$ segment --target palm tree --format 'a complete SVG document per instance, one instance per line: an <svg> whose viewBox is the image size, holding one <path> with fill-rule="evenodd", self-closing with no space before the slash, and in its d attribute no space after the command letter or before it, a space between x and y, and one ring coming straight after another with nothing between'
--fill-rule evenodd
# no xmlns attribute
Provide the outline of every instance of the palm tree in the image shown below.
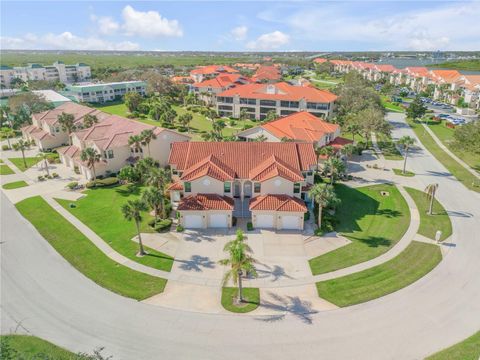
<svg viewBox="0 0 480 360"><path fill-rule="evenodd" d="M408 154L408 152L411 146L413 146L415 143L416 142L414 138L409 136L404 136L400 138L397 143L401 145L403 147L404 151L404 157L403 174L407 173L406 172L406 166Z"/></svg>
<svg viewBox="0 0 480 360"><path fill-rule="evenodd" d="M189 125L192 120L193 120L193 116L192 114L187 112L179 116L178 121L182 126L182 127L187 128L187 132L190 133L190 129Z"/></svg>
<svg viewBox="0 0 480 360"><path fill-rule="evenodd" d="M333 186L334 184L336 179L340 177L340 175L344 174L346 170L346 166L344 162L338 158L333 156L330 156L324 163L324 171L330 174L330 182Z"/></svg>
<svg viewBox="0 0 480 360"><path fill-rule="evenodd" d="M140 134L141 139L142 137L142 145L146 145L147 147L149 158L150 156L150 148L149 146L151 141L156 139L157 138L153 130L154 129L145 129L147 130L143 130Z"/></svg>
<svg viewBox="0 0 480 360"><path fill-rule="evenodd" d="M1 129L1 133L2 137L6 138L7 139L8 147L11 148L10 138L14 137L15 133L13 129L9 127L4 127Z"/></svg>
<svg viewBox="0 0 480 360"><path fill-rule="evenodd" d="M222 131L226 126L225 121L221 120L214 120L212 123L213 132L216 134L218 140L222 139Z"/></svg>
<svg viewBox="0 0 480 360"><path fill-rule="evenodd" d="M98 123L98 119L96 115L88 114L84 116L83 123L84 127L88 128Z"/></svg>
<svg viewBox="0 0 480 360"><path fill-rule="evenodd" d="M331 146L328 146L328 145L319 149L318 154L323 155L324 155L328 158L329 158L335 153L335 149Z"/></svg>
<svg viewBox="0 0 480 360"><path fill-rule="evenodd" d="M318 204L318 228L321 229L322 212L323 208L332 205L336 205L340 203L340 199L336 196L333 185L322 183L318 183L313 185L309 192L309 196L312 200Z"/></svg>
<svg viewBox="0 0 480 360"><path fill-rule="evenodd" d="M29 149L30 147L30 142L23 139L20 139L18 142L13 145L14 149L18 151L19 150L21 151L22 155L23 163L25 168L27 168L27 165L25 157L25 150Z"/></svg>
<svg viewBox="0 0 480 360"><path fill-rule="evenodd" d="M139 135L133 135L129 137L128 144L139 153L142 154L140 157L143 157L142 150L142 146L143 138Z"/></svg>
<svg viewBox="0 0 480 360"><path fill-rule="evenodd" d="M237 300L239 303L244 301L243 297L242 276L249 275L256 277L257 273L254 264L257 261L251 256L252 250L244 241L243 232L239 229L237 233L236 239L229 242L225 245L224 250L230 256L226 259L220 260L219 264L227 266L229 265L230 269L225 274L223 281L223 287L227 284L230 279L232 279L234 284L238 286L238 296Z"/></svg>
<svg viewBox="0 0 480 360"><path fill-rule="evenodd" d="M345 173L348 174L348 161L355 151L355 146L352 144L347 144L345 145L344 145L341 151L344 156L346 157L347 163L345 166Z"/></svg>
<svg viewBox="0 0 480 360"><path fill-rule="evenodd" d="M160 209L163 209L164 201L164 193L157 188L152 186L150 187L149 187L143 192L142 197L142 201L154 210L155 222L157 222L159 213L160 213Z"/></svg>
<svg viewBox="0 0 480 360"><path fill-rule="evenodd" d="M44 152L40 152L38 155L38 156L44 163L45 168L48 178L50 175L48 165L49 165L48 160L48 154Z"/></svg>
<svg viewBox="0 0 480 360"><path fill-rule="evenodd" d="M70 134L74 131L75 127L75 123L74 125L75 118L73 114L63 112L58 116L58 120L61 126L63 131L67 132L69 140L69 145L72 145L71 138Z"/></svg>
<svg viewBox="0 0 480 360"><path fill-rule="evenodd" d="M425 191L427 197L430 201L428 215L432 215L433 213L433 207L435 199L436 192L438 189L439 185L437 183L433 183L428 185L427 186L424 191Z"/></svg>
<svg viewBox="0 0 480 360"><path fill-rule="evenodd" d="M146 254L143 247L140 230L140 223L142 219L141 212L144 211L148 211L147 206L144 201L136 199L137 200L130 200L126 203L122 205L121 210L125 219L128 221L134 220L136 227L138 236L139 244L139 251L138 255L143 256Z"/></svg>
<svg viewBox="0 0 480 360"><path fill-rule="evenodd" d="M155 186L161 193L164 197L165 189L165 185L171 182L171 175L170 171L164 168L154 167L150 167L147 172L145 179L145 183L151 186ZM160 209L162 216L162 218L166 218L164 202L160 203Z"/></svg>
<svg viewBox="0 0 480 360"><path fill-rule="evenodd" d="M92 169L93 175L93 181L95 181L96 180L95 163L99 162L101 158L100 154L93 148L88 147L90 148L87 148L83 149L80 155L81 160L86 163L88 168Z"/></svg>
<svg viewBox="0 0 480 360"><path fill-rule="evenodd" d="M355 123L351 123L346 126L346 132L350 133L352 136L352 141L355 142L355 136L360 134L361 132L361 126Z"/></svg>

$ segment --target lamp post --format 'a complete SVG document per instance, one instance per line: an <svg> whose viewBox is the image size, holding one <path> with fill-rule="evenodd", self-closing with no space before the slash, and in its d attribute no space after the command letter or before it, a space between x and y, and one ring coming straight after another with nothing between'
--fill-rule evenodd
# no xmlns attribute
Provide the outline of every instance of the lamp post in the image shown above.
<svg viewBox="0 0 480 360"><path fill-rule="evenodd" d="M439 241L440 243L440 237L441 239L442 232L441 230L437 230L435 234L435 239L438 245Z"/></svg>

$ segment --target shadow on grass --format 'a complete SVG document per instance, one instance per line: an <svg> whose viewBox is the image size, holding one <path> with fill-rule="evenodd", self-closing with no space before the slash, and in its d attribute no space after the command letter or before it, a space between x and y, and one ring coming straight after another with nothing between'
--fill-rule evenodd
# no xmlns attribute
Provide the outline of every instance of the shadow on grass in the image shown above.
<svg viewBox="0 0 480 360"><path fill-rule="evenodd" d="M141 187L138 185L134 184L130 184L123 187L116 189L116 192L120 195L124 197L128 197L132 195L140 195L141 191Z"/></svg>
<svg viewBox="0 0 480 360"><path fill-rule="evenodd" d="M376 212L376 215L381 215L390 218L398 217L403 215L402 212L398 211L399 210L385 209L381 209Z"/></svg>
<svg viewBox="0 0 480 360"><path fill-rule="evenodd" d="M143 256L148 257L158 258L160 259L171 260L174 258L167 256L151 253L149 253L147 249L146 251L146 254Z"/></svg>
<svg viewBox="0 0 480 360"><path fill-rule="evenodd" d="M351 236L349 236L349 238L354 239L369 246L369 247L373 247L376 248L381 246L388 247L391 245L391 240L386 239L381 237L376 237L372 236L365 238L359 238Z"/></svg>

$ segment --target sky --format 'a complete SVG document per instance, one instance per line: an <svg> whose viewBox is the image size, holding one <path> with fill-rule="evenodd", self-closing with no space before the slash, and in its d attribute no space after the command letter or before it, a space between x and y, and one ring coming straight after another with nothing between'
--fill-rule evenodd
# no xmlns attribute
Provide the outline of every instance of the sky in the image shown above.
<svg viewBox="0 0 480 360"><path fill-rule="evenodd" d="M293 1L287 2L267 1L98 1L1 1L0 49L72 50L138 50L161 51L393 51L397 50L422 51L448 50L457 51L480 51L480 1L315 1Z"/></svg>

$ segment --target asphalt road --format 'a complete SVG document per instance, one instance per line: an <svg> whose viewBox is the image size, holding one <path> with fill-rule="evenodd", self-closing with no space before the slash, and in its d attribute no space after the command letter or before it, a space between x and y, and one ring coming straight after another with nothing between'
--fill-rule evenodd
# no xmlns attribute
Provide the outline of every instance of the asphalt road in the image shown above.
<svg viewBox="0 0 480 360"><path fill-rule="evenodd" d="M248 357L255 359L418 359L461 340L480 329L480 195L468 190L459 183L429 154L421 149L412 153L408 164L423 185L433 182L440 184L438 198L451 213L454 231L452 242L456 244L437 268L425 277L405 289L380 299L348 308L308 315L301 315L308 305L286 299L291 305L286 307L285 316L265 317L226 315L213 315L175 311L141 303L118 296L98 286L79 273L57 254L26 220L19 215L2 193L1 200L1 332L6 333L13 331L28 332L75 351L89 351L101 345L116 359L243 359ZM391 120L397 125L393 136L414 135L402 120L402 114L390 114Z"/></svg>

